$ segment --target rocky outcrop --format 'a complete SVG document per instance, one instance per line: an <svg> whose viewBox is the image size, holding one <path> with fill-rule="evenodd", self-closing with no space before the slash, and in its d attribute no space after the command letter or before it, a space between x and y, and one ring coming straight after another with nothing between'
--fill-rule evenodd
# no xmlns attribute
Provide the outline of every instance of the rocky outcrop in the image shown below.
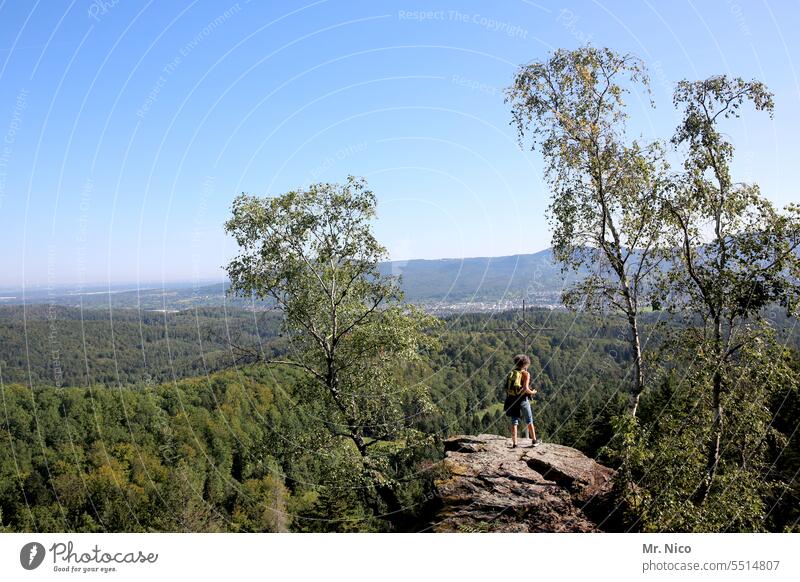
<svg viewBox="0 0 800 582"><path fill-rule="evenodd" d="M445 444L444 476L436 481L436 491L441 504L431 528L439 532L591 532L611 529L613 509L610 499L613 471L572 448L554 444L544 443L533 449L524 445L511 449L509 438L487 434L476 436L459 436L448 439ZM526 438L521 443L530 443Z"/></svg>

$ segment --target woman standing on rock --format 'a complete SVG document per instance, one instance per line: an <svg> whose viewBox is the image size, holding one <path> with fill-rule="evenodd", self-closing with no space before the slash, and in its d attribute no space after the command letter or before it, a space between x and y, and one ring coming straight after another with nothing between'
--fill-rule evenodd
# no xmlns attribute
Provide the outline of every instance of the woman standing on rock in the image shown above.
<svg viewBox="0 0 800 582"><path fill-rule="evenodd" d="M536 394L536 390L530 388L530 375L528 371L531 361L527 355L521 354L514 357L515 368L508 374L506 381L506 396L504 404L504 413L512 419L512 447L517 448L517 428L522 417L527 425L528 435L531 439L531 447L536 447L539 443L536 436L531 407L530 398Z"/></svg>

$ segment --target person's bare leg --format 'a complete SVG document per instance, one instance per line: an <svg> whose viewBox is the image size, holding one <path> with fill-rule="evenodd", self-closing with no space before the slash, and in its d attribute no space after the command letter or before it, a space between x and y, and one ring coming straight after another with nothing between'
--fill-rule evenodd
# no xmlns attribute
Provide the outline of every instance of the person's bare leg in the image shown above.
<svg viewBox="0 0 800 582"><path fill-rule="evenodd" d="M512 424L512 445L516 445L517 437L517 426L516 424Z"/></svg>
<svg viewBox="0 0 800 582"><path fill-rule="evenodd" d="M534 442L537 440L536 435L534 424L530 423L527 425L528 435Z"/></svg>

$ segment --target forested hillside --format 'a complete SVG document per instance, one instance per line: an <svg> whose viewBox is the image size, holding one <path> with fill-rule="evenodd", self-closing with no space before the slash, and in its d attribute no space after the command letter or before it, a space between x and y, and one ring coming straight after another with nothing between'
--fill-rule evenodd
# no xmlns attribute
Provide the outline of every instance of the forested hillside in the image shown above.
<svg viewBox="0 0 800 582"><path fill-rule="evenodd" d="M167 350L163 313L137 321L133 314L114 314L113 344L106 316L85 311L83 323L67 311L59 313L60 360L65 384L59 389L46 380L47 369L31 387L24 378L25 367L2 366L3 411L0 415L0 484L0 522L7 531L317 531L412 530L424 527L444 438L453 434L509 433L508 421L502 412L502 384L513 354L521 350L518 337L506 331L518 318L518 313L449 317L437 333L441 346L421 363L397 371L396 382L423 386L430 394L434 407L421 412L411 400L403 411L408 426L419 430L423 440L412 444L397 440L378 444L374 450L385 463L405 511L388 518L361 474L352 443L321 421L320 402L306 397L304 373L293 368L241 362L225 371L199 375L190 365L174 366L177 383L166 366L164 382L143 381L142 339L146 354ZM541 310L527 314L532 326L547 328L533 335L530 347L532 379L540 391L534 409L537 426L545 440L572 446L612 464L613 419L625 409L625 378L631 356L619 333L623 320ZM763 479L789 483L790 489L776 489L766 503L772 508L760 527L781 530L797 520L798 489L796 475L800 462L795 427L800 406L796 392L788 388L768 402L776 436L768 444L773 461ZM169 341L185 341L181 362L190 362L203 356L195 339L224 328L238 329L242 348L257 345L251 313L210 311L167 316ZM686 402L677 398L675 377L642 397L642 425L674 431ZM116 352L128 380L86 383L80 373L87 357L91 371L102 363L101 354ZM259 323L263 345L270 351L277 324L271 316ZM109 335L95 334L84 351L80 327L94 324L109 329ZM651 313L646 328L654 350L662 334L656 324L661 316ZM234 349L221 343L214 348L226 353L225 365L232 365ZM21 332L8 314L0 333ZM48 321L43 318L41 331L46 346ZM1 357L8 363L8 343L3 341ZM42 352L40 366L48 361Z"/></svg>
<svg viewBox="0 0 800 582"><path fill-rule="evenodd" d="M234 346L244 344L266 350L265 355L280 347L279 334L280 318L271 312L216 308L198 308L177 313L163 313L130 309L83 309L44 305L0 307L0 371L5 382L14 382L74 386L156 383L203 374L229 367L241 356Z"/></svg>
<svg viewBox="0 0 800 582"><path fill-rule="evenodd" d="M243 332L251 312L209 312L171 316L156 314L136 321L131 313L114 314L113 341L110 322L102 313L84 312L83 321L73 312L62 310L57 325L64 387L55 388L51 382L18 383L27 368L3 366L3 440L11 445L2 449L2 524L10 530L84 531L197 530L225 531L387 529L419 524L440 454L440 439L453 434L485 431L507 433L508 424L500 409L502 382L515 349L513 335L490 330L509 326L516 313L498 317L472 315L448 320L440 334L442 349L422 364L399 371L398 381L423 385L429 390L435 409L420 415L409 401L405 414L408 423L433 439L420 448L405 450L402 442L380 444L380 450L390 460L398 491L409 510L392 522L371 517L379 511L369 502L368 485L350 487L357 467L346 439L328 437L330 427L319 427L318 402L302 400L302 374L289 368L249 365L160 385L140 380L148 369L140 353L166 352L167 335L186 350L170 349L187 363L203 356L195 338L208 336L212 330L239 327L241 346L256 346L257 336ZM531 352L542 398L537 417L546 437L595 450L607 439L608 423L602 423L619 405L614 379L623 373L613 358L624 360L612 327L597 328L568 314L543 311L533 317L551 329L533 341ZM80 373L86 358L92 371L103 364L103 354L114 354L126 376L106 384L94 381L87 388ZM4 351L22 340L19 313L6 313ZM49 321L28 317L28 332L45 334L41 342L46 346ZM45 377L48 354L35 352L40 358L32 368ZM177 377L197 375L191 366L173 366ZM95 330L85 349L80 336L87 326ZM590 367L605 365L608 373L596 380ZM583 421L597 413L597 426ZM271 341L261 334L269 353ZM570 333L587 339L566 339ZM14 354L1 354L7 363Z"/></svg>

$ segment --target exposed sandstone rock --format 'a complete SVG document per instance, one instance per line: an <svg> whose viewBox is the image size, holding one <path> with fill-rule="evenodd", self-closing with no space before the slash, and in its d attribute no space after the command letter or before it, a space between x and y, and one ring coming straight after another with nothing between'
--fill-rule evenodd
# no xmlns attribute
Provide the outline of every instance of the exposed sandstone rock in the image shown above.
<svg viewBox="0 0 800 582"><path fill-rule="evenodd" d="M607 530L610 522L607 518L612 509L608 500L614 471L569 447L546 443L532 449L522 445L512 450L509 438L487 434L476 436L456 436L445 441L446 457L444 463L447 475L436 482L437 493L442 505L434 521L433 530L442 532L496 531L501 532L589 532ZM528 439L521 439L522 443L529 443Z"/></svg>

